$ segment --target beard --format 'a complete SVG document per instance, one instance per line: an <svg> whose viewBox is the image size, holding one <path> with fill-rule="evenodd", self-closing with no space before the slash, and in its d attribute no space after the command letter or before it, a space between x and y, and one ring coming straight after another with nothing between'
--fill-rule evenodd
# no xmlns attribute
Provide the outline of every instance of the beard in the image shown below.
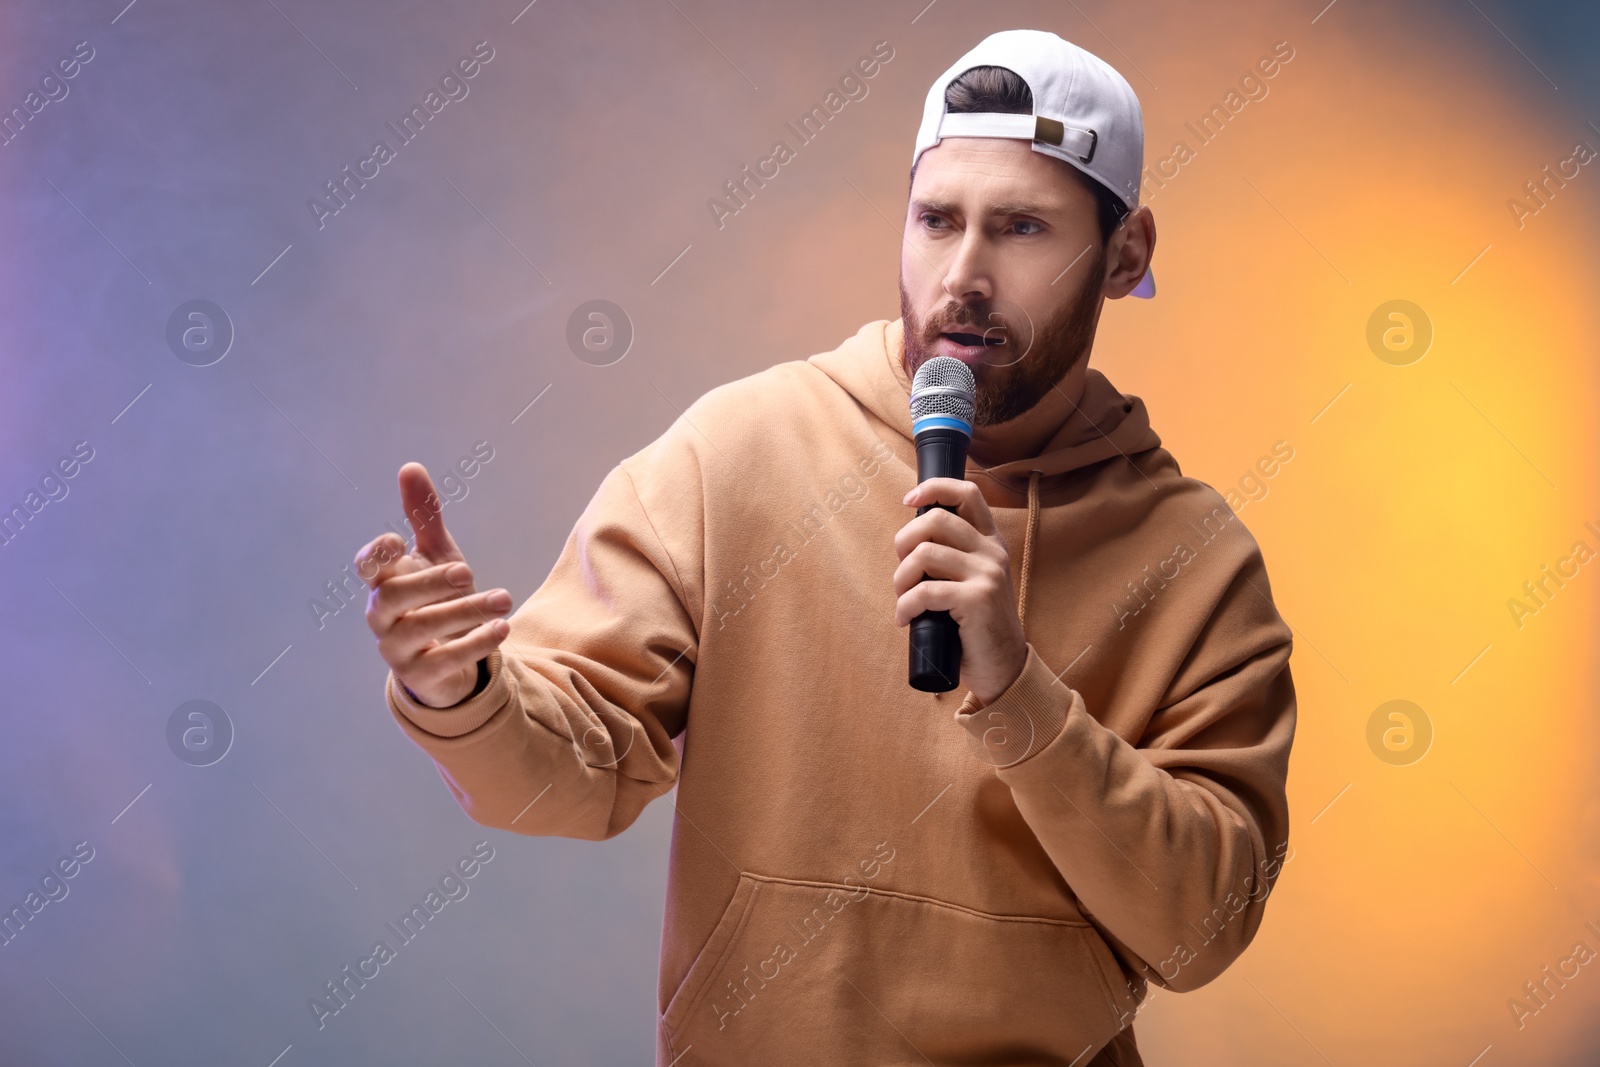
<svg viewBox="0 0 1600 1067"><path fill-rule="evenodd" d="M941 332L961 332L1004 337L1004 343L992 347L983 364L970 366L976 382L975 427L1003 423L1028 411L1089 353L1100 303L1100 289L1107 253L1102 245L1080 291L1029 339L1016 337L1003 312L996 310L993 301L941 305L924 322L913 311L901 277L899 289L904 331L906 372L913 379L918 367L938 353L937 345Z"/></svg>

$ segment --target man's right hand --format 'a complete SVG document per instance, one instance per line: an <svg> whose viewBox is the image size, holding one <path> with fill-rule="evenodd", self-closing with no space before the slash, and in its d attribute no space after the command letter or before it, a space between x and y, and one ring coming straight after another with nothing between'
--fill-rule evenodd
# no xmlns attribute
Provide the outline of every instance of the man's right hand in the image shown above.
<svg viewBox="0 0 1600 1067"><path fill-rule="evenodd" d="M502 618L512 607L511 595L504 588L475 593L472 571L442 521L442 505L424 466L414 462L401 466L398 477L402 505L415 536L415 547L407 554L403 539L389 531L365 545L355 556L356 571L370 588L366 618L377 639L378 650L398 680L423 704L437 708L449 707L466 699L476 689L479 663L509 635L509 624Z"/></svg>

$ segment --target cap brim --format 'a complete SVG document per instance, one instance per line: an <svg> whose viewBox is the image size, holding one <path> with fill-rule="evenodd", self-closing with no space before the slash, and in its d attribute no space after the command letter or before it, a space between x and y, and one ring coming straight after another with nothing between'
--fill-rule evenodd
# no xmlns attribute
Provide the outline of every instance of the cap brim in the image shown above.
<svg viewBox="0 0 1600 1067"><path fill-rule="evenodd" d="M1130 295L1141 298L1148 299L1157 295L1152 270L1147 269L1145 274L1133 290Z"/></svg>

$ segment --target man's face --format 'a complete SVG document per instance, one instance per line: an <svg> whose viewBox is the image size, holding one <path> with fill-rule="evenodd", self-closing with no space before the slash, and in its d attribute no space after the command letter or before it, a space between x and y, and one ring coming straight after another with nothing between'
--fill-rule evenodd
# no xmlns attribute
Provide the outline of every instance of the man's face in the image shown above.
<svg viewBox="0 0 1600 1067"><path fill-rule="evenodd" d="M1021 139L950 137L922 153L911 190L899 272L907 376L934 355L951 355L970 364L977 382L976 426L1002 423L1032 408L1090 349L1102 301L1107 253L1100 241L1094 196L1071 175L1069 164L1037 152Z"/></svg>

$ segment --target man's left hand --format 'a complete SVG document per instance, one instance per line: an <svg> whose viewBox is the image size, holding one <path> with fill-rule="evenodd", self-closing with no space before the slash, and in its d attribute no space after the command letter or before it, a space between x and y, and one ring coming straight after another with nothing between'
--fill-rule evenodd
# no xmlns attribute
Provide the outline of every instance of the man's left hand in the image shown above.
<svg viewBox="0 0 1600 1067"><path fill-rule="evenodd" d="M1027 646L1015 605L1008 552L976 483L950 478L929 478L906 495L903 502L913 508L929 504L951 505L954 513L937 507L913 518L895 534L895 549L901 561L894 574L896 626L905 626L926 610L947 610L959 626L962 650L960 681L985 706L1002 694L1018 678L1027 659Z"/></svg>

